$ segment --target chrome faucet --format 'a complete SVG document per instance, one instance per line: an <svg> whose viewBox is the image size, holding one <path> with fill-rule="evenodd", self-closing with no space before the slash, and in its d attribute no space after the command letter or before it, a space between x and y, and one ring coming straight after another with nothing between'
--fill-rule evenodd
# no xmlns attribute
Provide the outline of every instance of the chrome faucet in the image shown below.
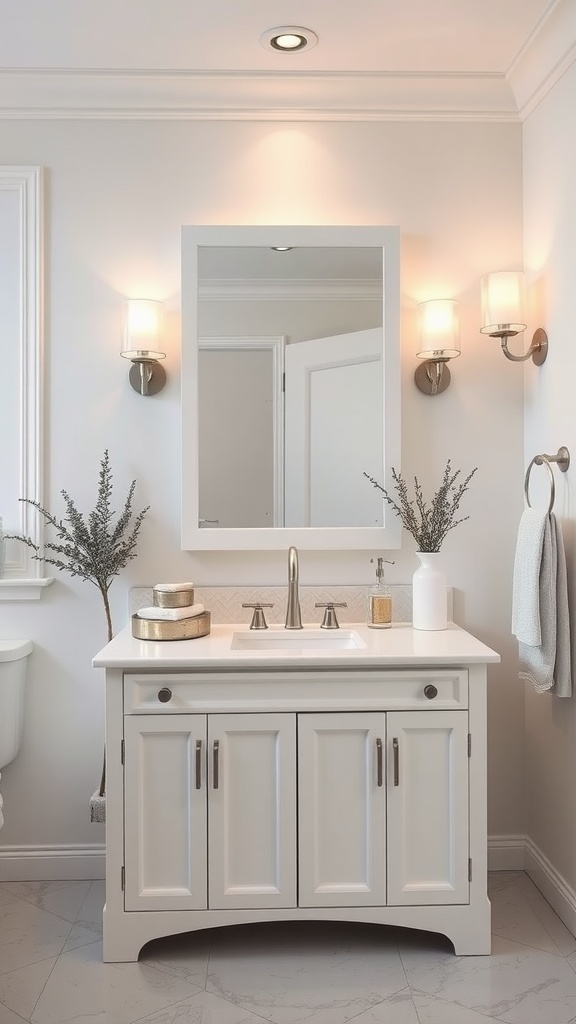
<svg viewBox="0 0 576 1024"><path fill-rule="evenodd" d="M290 546L288 554L288 598L285 625L285 629L302 629L301 612L298 591L299 576L298 553L296 547Z"/></svg>

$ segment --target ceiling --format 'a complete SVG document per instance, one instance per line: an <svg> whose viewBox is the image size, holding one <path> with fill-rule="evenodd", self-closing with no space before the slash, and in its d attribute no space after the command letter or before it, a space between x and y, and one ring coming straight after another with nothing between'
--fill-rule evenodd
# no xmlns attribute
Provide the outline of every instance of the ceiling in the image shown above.
<svg viewBox="0 0 576 1024"><path fill-rule="evenodd" d="M324 71L418 73L506 73L548 7L551 0L356 0L203 0L0 0L0 67L7 69L125 69L241 71ZM319 44L308 52L284 54L261 48L259 38L265 30L282 25L303 25L318 34Z"/></svg>
<svg viewBox="0 0 576 1024"><path fill-rule="evenodd" d="M113 109L125 116L227 117L373 119L404 114L419 116L436 111L440 116L467 115L491 119L517 119L551 69L561 70L576 57L576 0L0 0L0 116L107 116ZM281 53L260 45L260 35L281 24L303 26L318 34L318 46L301 52Z"/></svg>

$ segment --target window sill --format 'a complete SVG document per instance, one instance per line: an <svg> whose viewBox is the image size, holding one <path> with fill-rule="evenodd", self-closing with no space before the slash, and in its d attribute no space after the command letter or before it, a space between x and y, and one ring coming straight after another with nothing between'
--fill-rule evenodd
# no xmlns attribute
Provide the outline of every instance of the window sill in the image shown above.
<svg viewBox="0 0 576 1024"><path fill-rule="evenodd" d="M54 577L49 577L45 578L33 578L29 579L17 578L4 578L0 579L0 602L37 600L41 597L42 591L54 581Z"/></svg>

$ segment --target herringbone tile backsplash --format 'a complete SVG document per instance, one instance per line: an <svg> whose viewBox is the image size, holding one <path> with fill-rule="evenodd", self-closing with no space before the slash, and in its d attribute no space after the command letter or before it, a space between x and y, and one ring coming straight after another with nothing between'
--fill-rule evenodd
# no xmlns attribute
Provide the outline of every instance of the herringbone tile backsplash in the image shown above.
<svg viewBox="0 0 576 1024"><path fill-rule="evenodd" d="M212 614L212 623L249 623L252 615L251 609L242 608L243 603L272 603L273 607L266 610L266 619L269 624L284 624L287 596L287 586L210 587L198 586L195 590L194 600L203 604ZM366 621L368 586L337 585L324 588L300 585L299 591L303 623L319 625L322 620L323 610L315 607L316 602L346 602L346 608L337 609L338 618L341 623L361 623ZM412 587L408 584L390 584L388 588L392 598L393 622L410 622L412 617ZM130 614L152 604L152 587L146 588L133 588L130 592ZM450 619L452 591L450 587L448 593Z"/></svg>

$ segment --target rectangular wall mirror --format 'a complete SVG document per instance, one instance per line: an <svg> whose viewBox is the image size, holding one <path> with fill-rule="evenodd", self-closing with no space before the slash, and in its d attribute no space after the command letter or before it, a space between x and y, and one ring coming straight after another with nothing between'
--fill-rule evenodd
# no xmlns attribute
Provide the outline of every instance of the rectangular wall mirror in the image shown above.
<svg viewBox="0 0 576 1024"><path fill-rule="evenodd" d="M304 549L399 548L401 525L364 475L364 471L391 488L390 468L400 469L399 229L395 227L185 227L182 233L182 544L186 550L245 550L282 549L293 543Z"/></svg>

